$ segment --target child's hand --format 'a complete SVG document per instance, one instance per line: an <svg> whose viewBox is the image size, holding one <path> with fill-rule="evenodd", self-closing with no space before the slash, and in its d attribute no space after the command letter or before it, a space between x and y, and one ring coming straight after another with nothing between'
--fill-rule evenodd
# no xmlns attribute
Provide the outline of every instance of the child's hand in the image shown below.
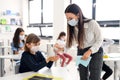
<svg viewBox="0 0 120 80"><path fill-rule="evenodd" d="M53 61L57 61L59 58L59 56L50 56L52 57L48 57L46 61L46 62Z"/></svg>
<svg viewBox="0 0 120 80"><path fill-rule="evenodd" d="M59 58L59 56L53 56L52 61L57 61Z"/></svg>

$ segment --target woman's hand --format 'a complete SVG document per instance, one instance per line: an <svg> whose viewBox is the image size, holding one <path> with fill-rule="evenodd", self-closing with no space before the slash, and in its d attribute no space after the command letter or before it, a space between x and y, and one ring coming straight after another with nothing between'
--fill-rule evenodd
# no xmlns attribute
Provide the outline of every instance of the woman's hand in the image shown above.
<svg viewBox="0 0 120 80"><path fill-rule="evenodd" d="M83 60L87 60L90 56L92 53L92 52L89 48L89 50L85 52L81 59Z"/></svg>

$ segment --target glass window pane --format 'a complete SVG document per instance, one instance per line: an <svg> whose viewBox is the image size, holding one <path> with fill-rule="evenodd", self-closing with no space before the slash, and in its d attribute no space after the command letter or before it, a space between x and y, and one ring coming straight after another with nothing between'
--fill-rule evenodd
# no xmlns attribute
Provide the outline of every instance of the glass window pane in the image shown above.
<svg viewBox="0 0 120 80"><path fill-rule="evenodd" d="M28 36L30 33L33 33L39 36L41 35L41 33L39 27L28 27L25 31L25 32Z"/></svg>
<svg viewBox="0 0 120 80"><path fill-rule="evenodd" d="M30 1L30 14L29 12L30 16L30 23L41 23L41 0L32 0L34 1Z"/></svg>
<svg viewBox="0 0 120 80"><path fill-rule="evenodd" d="M101 20L120 20L120 10L117 9L120 7L120 0L96 0L96 20L100 21Z"/></svg>
<svg viewBox="0 0 120 80"><path fill-rule="evenodd" d="M85 17L90 18L92 18L92 0L72 0L72 3L75 3L79 5L82 10L83 13Z"/></svg>
<svg viewBox="0 0 120 80"><path fill-rule="evenodd" d="M53 0L43 0L43 23L53 23Z"/></svg>
<svg viewBox="0 0 120 80"><path fill-rule="evenodd" d="M44 37L53 36L53 27L41 27L41 29L42 33L41 31L42 35L40 36L46 36Z"/></svg>
<svg viewBox="0 0 120 80"><path fill-rule="evenodd" d="M120 39L120 27L115 27L117 28L113 27L102 27L104 28L100 28L102 29L102 33L104 38L115 39Z"/></svg>

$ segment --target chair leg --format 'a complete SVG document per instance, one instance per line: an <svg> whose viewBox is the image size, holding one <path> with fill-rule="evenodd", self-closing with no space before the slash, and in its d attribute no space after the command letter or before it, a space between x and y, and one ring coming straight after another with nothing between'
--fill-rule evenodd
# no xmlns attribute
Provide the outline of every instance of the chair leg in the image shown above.
<svg viewBox="0 0 120 80"><path fill-rule="evenodd" d="M14 64L14 63L13 59L9 60L11 61L10 69L11 71L14 70L14 66L13 68Z"/></svg>

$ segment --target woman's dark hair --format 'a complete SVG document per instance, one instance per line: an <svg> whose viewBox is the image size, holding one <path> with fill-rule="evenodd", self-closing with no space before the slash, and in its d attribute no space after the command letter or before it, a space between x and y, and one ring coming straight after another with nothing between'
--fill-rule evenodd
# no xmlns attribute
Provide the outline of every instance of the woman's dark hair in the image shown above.
<svg viewBox="0 0 120 80"><path fill-rule="evenodd" d="M66 33L65 32L61 32L58 37L57 39L59 39L63 36L66 36Z"/></svg>
<svg viewBox="0 0 120 80"><path fill-rule="evenodd" d="M24 31L22 28L17 28L14 34L13 41L14 46L17 48L19 48L20 39L19 36L21 32L25 32ZM24 39L23 42L24 44Z"/></svg>
<svg viewBox="0 0 120 80"><path fill-rule="evenodd" d="M28 51L29 53L30 49L26 46L26 44L34 43L38 43L40 40L40 38L36 35L32 33L28 35L26 39L25 45L25 51Z"/></svg>
<svg viewBox="0 0 120 80"><path fill-rule="evenodd" d="M79 48L83 48L84 44L83 46L83 40L85 35L84 30L84 23L87 22L91 21L89 20L91 19L88 19L85 17L84 16L81 9L78 5L74 4L72 4L68 5L69 6L65 9L65 13L71 13L77 16L79 16L78 23L78 27L77 25L78 29L78 35L76 36L75 28L68 24L66 25L68 25L67 30L67 47L71 47L73 43L74 38L76 40L77 40ZM86 21L85 20L86 18Z"/></svg>

